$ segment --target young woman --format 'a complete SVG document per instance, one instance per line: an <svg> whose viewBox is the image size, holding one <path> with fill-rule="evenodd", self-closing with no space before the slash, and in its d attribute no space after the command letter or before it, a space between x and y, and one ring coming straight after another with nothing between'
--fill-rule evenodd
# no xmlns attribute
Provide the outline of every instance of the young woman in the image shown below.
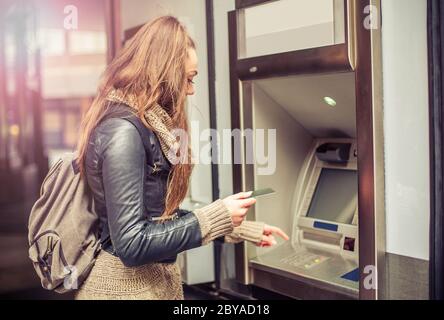
<svg viewBox="0 0 444 320"><path fill-rule="evenodd" d="M177 254L185 250L208 244L213 239L224 236L227 242L251 241L259 246L270 246L276 243L273 234L289 239L280 229L260 222L243 221L248 209L255 201L247 191L233 195L192 212L178 209L187 192L189 180L192 169L191 154L188 145L183 152L183 141L177 141L171 130L178 129L188 132L185 104L187 95L194 94L193 79L198 73L195 44L175 17L167 16L156 19L142 27L134 37L112 62L105 72L96 98L83 119L78 149L80 167L94 196L95 206L100 218L100 225L102 249L92 270L76 294L76 299L183 299L181 276L176 260ZM141 122L147 133L145 142L135 125L123 117L105 117L113 110L130 110Z"/></svg>

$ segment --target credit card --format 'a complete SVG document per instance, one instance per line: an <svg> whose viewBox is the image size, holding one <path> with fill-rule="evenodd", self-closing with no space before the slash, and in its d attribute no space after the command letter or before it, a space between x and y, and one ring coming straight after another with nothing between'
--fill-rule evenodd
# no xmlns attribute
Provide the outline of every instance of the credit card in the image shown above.
<svg viewBox="0 0 444 320"><path fill-rule="evenodd" d="M261 189L253 191L251 197L258 197L267 195L275 193L275 190L274 190L270 188L264 188L266 189Z"/></svg>

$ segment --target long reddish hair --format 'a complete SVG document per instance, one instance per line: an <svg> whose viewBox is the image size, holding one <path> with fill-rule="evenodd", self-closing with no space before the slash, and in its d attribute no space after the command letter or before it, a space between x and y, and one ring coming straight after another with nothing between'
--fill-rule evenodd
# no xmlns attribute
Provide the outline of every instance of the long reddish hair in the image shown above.
<svg viewBox="0 0 444 320"><path fill-rule="evenodd" d="M188 34L184 26L175 17L165 16L156 19L142 27L118 54L105 70L95 99L83 118L81 125L80 137L77 148L78 158L81 174L84 175L85 171L84 163L87 146L91 134L104 115L110 103L106 98L113 89L119 90L124 96L136 98L137 114L146 126L150 127L144 117L144 113L158 103L172 117L174 127L189 132L188 123L185 107L186 102L187 78L185 67L186 60L190 49L195 49L195 43ZM190 176L192 171L191 154L188 142L186 160L172 166L168 180L164 216L171 215L176 210L187 194Z"/></svg>

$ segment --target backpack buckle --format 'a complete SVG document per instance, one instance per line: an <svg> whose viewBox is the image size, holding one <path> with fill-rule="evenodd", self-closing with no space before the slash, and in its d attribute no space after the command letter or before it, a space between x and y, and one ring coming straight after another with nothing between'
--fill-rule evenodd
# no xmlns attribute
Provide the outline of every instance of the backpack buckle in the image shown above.
<svg viewBox="0 0 444 320"><path fill-rule="evenodd" d="M154 162L154 166L152 170L152 173L155 173L161 171L160 165L156 162Z"/></svg>

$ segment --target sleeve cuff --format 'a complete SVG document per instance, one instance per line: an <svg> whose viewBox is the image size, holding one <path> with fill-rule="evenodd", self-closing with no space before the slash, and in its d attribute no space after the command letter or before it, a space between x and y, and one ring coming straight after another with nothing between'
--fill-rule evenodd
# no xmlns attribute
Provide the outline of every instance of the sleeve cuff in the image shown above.
<svg viewBox="0 0 444 320"><path fill-rule="evenodd" d="M243 221L241 225L233 229L233 232L225 236L225 242L232 243L238 243L245 240L250 242L257 243L261 241L263 233L265 226L265 222L253 221Z"/></svg>
<svg viewBox="0 0 444 320"><path fill-rule="evenodd" d="M233 231L233 226L231 216L228 209L220 198L212 203L204 207L197 209L193 212L196 216L198 220L200 227L202 235L202 245L205 245L217 238L228 234Z"/></svg>

